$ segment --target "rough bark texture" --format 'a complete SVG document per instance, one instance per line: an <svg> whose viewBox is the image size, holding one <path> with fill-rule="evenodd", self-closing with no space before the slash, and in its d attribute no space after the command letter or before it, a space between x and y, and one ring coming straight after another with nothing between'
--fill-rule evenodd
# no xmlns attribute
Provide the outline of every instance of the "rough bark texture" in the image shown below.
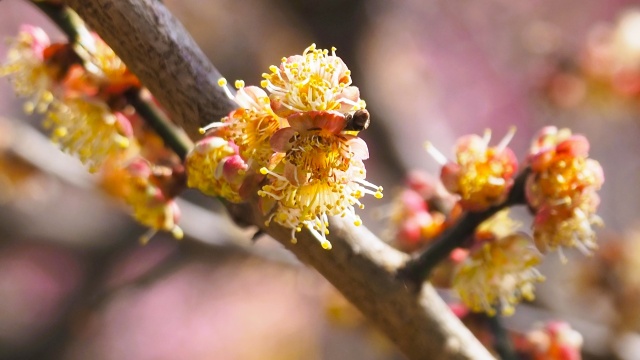
<svg viewBox="0 0 640 360"><path fill-rule="evenodd" d="M233 216L244 222L255 224L288 248L302 261L315 268L354 304L411 359L492 359L491 355L450 311L446 305L429 284L424 285L420 293L416 293L413 287L397 279L396 271L408 260L408 256L389 247L363 227L356 227L342 219L332 219L330 239L334 249L326 252L307 231L298 233L298 244L290 244L290 230L277 226L266 228L256 206L237 206L230 205L229 209ZM216 83L220 76L182 26L158 0L65 0L67 4L76 10L86 22L98 32L169 111L176 123L184 128L191 136L196 136L199 127L223 116L233 107Z"/></svg>

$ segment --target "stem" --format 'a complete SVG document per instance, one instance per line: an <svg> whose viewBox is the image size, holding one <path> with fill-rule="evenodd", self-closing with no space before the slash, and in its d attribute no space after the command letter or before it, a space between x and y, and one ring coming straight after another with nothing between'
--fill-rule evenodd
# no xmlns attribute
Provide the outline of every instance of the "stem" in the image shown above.
<svg viewBox="0 0 640 360"><path fill-rule="evenodd" d="M439 262L445 258L456 248L461 246L469 237L473 235L477 226L501 210L510 206L526 204L524 189L526 179L530 171L528 167L516 178L512 188L506 201L481 212L468 212L454 225L445 230L433 243L430 247L416 257L406 263L404 267L398 270L398 277L413 283L418 289L424 279L427 278L431 271Z"/></svg>
<svg viewBox="0 0 640 360"><path fill-rule="evenodd" d="M187 154L193 146L189 138L181 132L181 130L171 123L169 119L152 104L148 101L142 98L140 93L140 89L135 88L131 88L124 93L124 97L126 98L128 103L132 105L140 116L145 119L146 123L163 139L166 145L170 148L184 161Z"/></svg>

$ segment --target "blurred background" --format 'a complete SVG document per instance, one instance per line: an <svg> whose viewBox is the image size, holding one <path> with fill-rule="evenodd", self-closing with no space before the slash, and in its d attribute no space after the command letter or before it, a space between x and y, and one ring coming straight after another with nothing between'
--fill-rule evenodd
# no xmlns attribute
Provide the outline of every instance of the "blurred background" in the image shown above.
<svg viewBox="0 0 640 360"><path fill-rule="evenodd" d="M569 263L563 265L554 253L547 256L541 270L548 280L537 287L537 301L519 306L514 316L504 320L508 329L525 334L536 321L565 320L584 336L584 359L640 359L640 233L638 225L640 205L640 44L640 11L631 0L543 0L532 2L497 0L460 1L302 0L295 1L165 0L165 4L180 19L222 74L230 80L244 79L247 84L259 84L261 74L282 57L300 53L314 41L321 49L334 47L349 67L372 116L372 126L361 135L369 144L368 180L385 188L385 199L366 202L368 211L361 212L365 225L380 235L387 225L370 210L389 204L408 171L418 168L437 175L438 165L422 148L427 139L449 157L456 138L490 128L497 140L514 124L518 130L510 146L523 160L533 134L544 125L567 127L591 140L591 156L602 164L606 178L599 212L607 226L599 231L602 250L590 259L568 250ZM7 80L1 79L0 90L0 359L402 359L390 344L372 328L314 271L303 266L271 239L261 238L251 246L251 229L239 230L229 221L214 200L186 193L181 224L188 237L180 243L161 233L144 247L135 240L146 231L130 219L123 208L95 189L92 179L75 160L60 154L38 131L41 118L25 115ZM27 1L7 0L0 2L0 38L14 37L22 23L42 26L55 41L65 37ZM0 46L0 57L6 54L5 41Z"/></svg>

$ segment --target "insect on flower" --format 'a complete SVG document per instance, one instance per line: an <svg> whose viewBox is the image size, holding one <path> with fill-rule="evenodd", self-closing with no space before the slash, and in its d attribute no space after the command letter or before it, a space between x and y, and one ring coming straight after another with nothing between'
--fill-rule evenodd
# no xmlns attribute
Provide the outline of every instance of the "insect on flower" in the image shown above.
<svg viewBox="0 0 640 360"><path fill-rule="evenodd" d="M356 110L353 114L348 114L346 117L346 123L345 127L343 131L361 131L365 130L369 127L370 123L370 114L366 109Z"/></svg>

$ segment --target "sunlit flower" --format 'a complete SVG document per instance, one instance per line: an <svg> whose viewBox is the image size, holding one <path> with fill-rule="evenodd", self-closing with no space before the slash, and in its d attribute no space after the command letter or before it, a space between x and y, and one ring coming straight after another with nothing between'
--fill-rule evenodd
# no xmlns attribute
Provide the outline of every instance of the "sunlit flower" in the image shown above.
<svg viewBox="0 0 640 360"><path fill-rule="evenodd" d="M544 171L561 157L566 159L579 158L584 158L588 156L590 146L588 141L584 136L577 134L572 134L571 130L567 128L558 129L556 126L546 126L539 131L534 138L530 148L527 160L533 171L538 172Z"/></svg>
<svg viewBox="0 0 640 360"><path fill-rule="evenodd" d="M240 106L226 117L222 119L222 123L214 123L201 130L205 131L213 129L214 133L232 141L238 146L240 155L255 169L267 166L274 153L269 140L277 130L288 125L286 119L278 117L271 108L269 96L260 88L253 86L244 87L240 80L236 85L240 88L232 99ZM225 86L227 81L221 78L220 85Z"/></svg>
<svg viewBox="0 0 640 360"><path fill-rule="evenodd" d="M87 39L83 37L83 45L68 43L50 44L49 39L42 29L25 25L10 47L6 64L0 67L0 74L9 76L18 95L28 98L24 106L27 113L35 111L47 114L43 125L50 130L52 141L60 146L62 150L78 157L94 173L109 156L120 157L120 153L129 148L133 137L130 123L124 115L112 111L105 100L96 96L99 88L120 87L127 77L127 70L109 47L97 37ZM77 53L81 50L86 61L81 61Z"/></svg>
<svg viewBox="0 0 640 360"><path fill-rule="evenodd" d="M351 84L351 72L340 58L335 55L335 47L331 51L331 56L328 50L317 49L314 43L301 54L283 58L279 67L274 65L270 67L270 73L263 74L262 86L271 93L272 107L277 114L284 117L296 112L334 110L346 114L366 107L365 102L360 99L359 89Z"/></svg>
<svg viewBox="0 0 640 360"><path fill-rule="evenodd" d="M50 129L52 141L60 146L62 150L78 157L83 163L89 167L89 171L95 172L108 157L124 151L129 147L132 134L129 122L122 114L114 113L102 102L79 98L71 98L57 103L50 110L44 123L45 128Z"/></svg>
<svg viewBox="0 0 640 360"><path fill-rule="evenodd" d="M19 34L10 44L6 62L0 68L0 76L9 76L15 92L19 96L27 98L24 108L27 113L37 112L44 113L55 98L53 93L55 84L53 70L45 62L45 50L51 45L48 36L41 28L23 25Z"/></svg>
<svg viewBox="0 0 640 360"><path fill-rule="evenodd" d="M274 213L269 219L292 229L292 240L295 240L295 232L301 230L304 225L315 234L325 249L332 247L326 237L328 230L328 216L350 216L358 226L362 222L355 213L355 207L363 207L359 199L369 193L378 198L382 197L381 188L365 181L366 171L362 161L368 158L368 149L363 140L354 136L342 133L346 123L345 116L337 112L313 112L292 115L288 119L291 126L277 131L271 140L274 151L285 153L281 165L272 170L262 167L261 172L265 175L269 174L270 184L264 186L259 195L277 200L278 205Z"/></svg>
<svg viewBox="0 0 640 360"><path fill-rule="evenodd" d="M562 247L570 247L579 249L583 253L588 255L597 248L596 234L592 226L603 226L603 221L599 216L595 215L595 211L599 202L597 194L586 193L584 197L579 204L553 206L547 205L540 207L536 213L533 225L533 234L535 243L538 249L542 252L546 252L550 250L561 250ZM564 255L560 252L561 260L566 261Z"/></svg>
<svg viewBox="0 0 640 360"><path fill-rule="evenodd" d="M368 156L367 145L355 135L368 127L370 120L363 101L359 97L359 90L351 84L350 72L341 59L325 50L317 50L313 44L303 54L284 58L280 67L272 66L261 84L268 92L252 86L245 87L243 81L236 81L237 94L233 95L223 78L218 83L238 107L220 122L211 124L201 130L210 137L197 144L187 159L188 184L210 194L224 197L233 201L241 201L250 195L255 186L266 177L267 182L258 193L262 198L260 204L265 214L269 213L267 224L274 222L291 229L293 242L297 241L295 233L306 226L327 250L332 246L327 239L329 216L345 216L353 219L354 224L360 225L361 221L355 213L355 207L363 207L359 199L368 193L382 198L381 188L365 181L366 173L363 162Z"/></svg>
<svg viewBox="0 0 640 360"><path fill-rule="evenodd" d="M187 186L196 188L206 194L213 196L219 196L233 202L241 202L240 188L246 174L247 165L244 161L238 154L238 147L232 142L216 136L210 136L198 142L193 149L187 156L185 167L188 175Z"/></svg>
<svg viewBox="0 0 640 360"><path fill-rule="evenodd" d="M547 127L541 130L533 143L528 160L532 171L527 179L525 190L528 203L536 212L533 228L535 242L540 251L555 250L561 247L575 247L587 254L597 246L595 242L595 233L592 229L592 225L602 225L601 219L595 214L599 203L598 191L604 182L604 176L600 164L595 160L588 158L589 144L586 138L580 135L573 135L570 130Z"/></svg>
<svg viewBox="0 0 640 360"><path fill-rule="evenodd" d="M280 130L271 138L271 145L275 151L285 153L284 161L287 165L286 174L289 180L297 184L306 182L307 178L322 179L332 177L340 181L351 175L349 172L350 166L368 158L368 149L366 144L362 139L352 135L341 133L346 124L346 118L338 112L318 112L314 111L292 115L288 119L290 126Z"/></svg>
<svg viewBox="0 0 640 360"><path fill-rule="evenodd" d="M514 232L518 224L510 220L504 221L508 210L504 210L496 219L492 220L479 228L476 237L476 243L470 250L468 255L459 266L454 276L453 287L458 293L465 305L475 312L485 312L490 315L495 315L498 310L504 315L511 315L515 311L514 306L523 299L531 301L534 297L534 283L544 280L535 266L541 261L541 255L531 245L527 236L521 233Z"/></svg>
<svg viewBox="0 0 640 360"><path fill-rule="evenodd" d="M460 196L460 205L465 209L473 211L480 211L504 201L513 183L513 177L517 169L517 161L511 149L506 147L516 131L513 127L497 146L489 148L490 134L488 130L482 138L476 135L468 135L459 139L455 147L456 162L449 162L446 157L439 152L428 142L427 150L443 167L441 173L441 179L446 189L451 192Z"/></svg>

